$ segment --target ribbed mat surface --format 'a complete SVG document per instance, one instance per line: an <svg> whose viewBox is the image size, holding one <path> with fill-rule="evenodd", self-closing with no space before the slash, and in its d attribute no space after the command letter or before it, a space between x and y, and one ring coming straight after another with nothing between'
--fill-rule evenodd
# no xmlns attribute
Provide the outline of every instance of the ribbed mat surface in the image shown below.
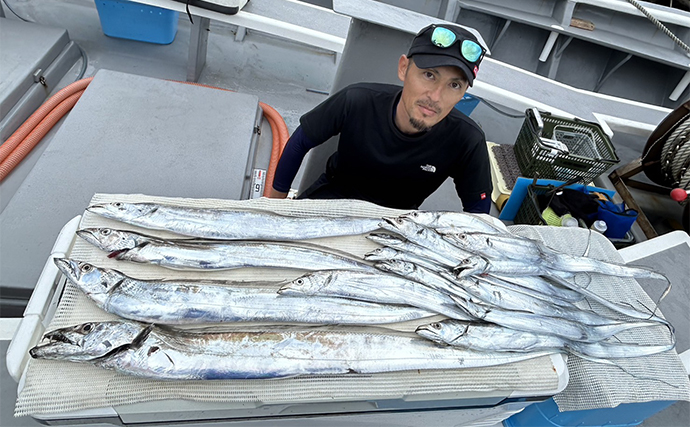
<svg viewBox="0 0 690 427"><path fill-rule="evenodd" d="M458 370L434 370L366 375L326 376L267 380L243 380L166 382L130 377L86 364L29 359L25 385L18 397L15 415L51 414L162 399L181 399L218 402L294 403L319 401L393 399L409 396L439 396L445 393L499 392L507 395L517 389L536 395L558 388L558 378L550 358L544 357L514 364L487 368ZM152 202L202 207L260 209L287 215L343 215L376 217L397 215L402 212L359 201L278 200L262 199L245 201L176 199L138 195L116 195L96 194L90 203L118 201L129 202ZM106 254L79 238L75 238L70 257L104 267L115 268L130 276L143 279L180 278L204 278L250 280L282 280L296 278L304 272L285 269L245 269L202 273L170 270L159 267L118 261L107 258ZM116 317L99 309L76 288L68 282L56 313L48 329L52 329L90 321L110 320ZM310 240L360 256L378 246L362 235ZM109 227L133 230L162 237L179 237L169 233L139 229L84 211L80 227ZM430 322L431 318L385 326L399 330L412 331L418 324Z"/></svg>
<svg viewBox="0 0 690 427"><path fill-rule="evenodd" d="M598 363L572 356L568 357L569 382L565 390L553 397L561 411L568 411L615 407L622 403L634 403L665 400L690 400L690 382L676 350L663 353L644 357L611 359L615 365ZM522 236L545 241L555 249L575 255L587 254L594 258L622 264L622 259L613 246L603 235L580 228L563 228L516 225L509 227L512 232ZM580 273L576 281L590 290L612 301L630 305L644 312L655 304L634 279L597 275L586 276ZM630 329L614 336L620 341L648 345L668 343L669 337L667 328L660 326ZM607 308L592 301L591 306L594 311L611 316L618 316ZM659 296L667 284L659 281ZM581 308L591 307L587 301L578 303ZM674 298L673 288L666 298Z"/></svg>

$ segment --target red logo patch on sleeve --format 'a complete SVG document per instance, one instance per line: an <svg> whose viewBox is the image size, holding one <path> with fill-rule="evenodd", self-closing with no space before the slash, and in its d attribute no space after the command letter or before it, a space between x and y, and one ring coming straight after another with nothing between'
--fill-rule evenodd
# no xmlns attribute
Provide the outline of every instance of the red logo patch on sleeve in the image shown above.
<svg viewBox="0 0 690 427"><path fill-rule="evenodd" d="M475 78L477 75L478 71L478 67L476 66L474 66L473 73Z"/></svg>
<svg viewBox="0 0 690 427"><path fill-rule="evenodd" d="M480 197L482 201L483 200L486 199L486 193L481 193Z"/></svg>

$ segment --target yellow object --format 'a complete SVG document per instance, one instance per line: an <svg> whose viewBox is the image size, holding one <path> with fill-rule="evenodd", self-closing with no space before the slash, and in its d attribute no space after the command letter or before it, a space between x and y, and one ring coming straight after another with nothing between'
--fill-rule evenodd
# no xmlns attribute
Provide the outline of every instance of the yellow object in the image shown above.
<svg viewBox="0 0 690 427"><path fill-rule="evenodd" d="M551 207L547 207L542 213L542 216L544 220L545 220L547 225L556 226L561 226L562 222L562 218L557 215L553 210Z"/></svg>

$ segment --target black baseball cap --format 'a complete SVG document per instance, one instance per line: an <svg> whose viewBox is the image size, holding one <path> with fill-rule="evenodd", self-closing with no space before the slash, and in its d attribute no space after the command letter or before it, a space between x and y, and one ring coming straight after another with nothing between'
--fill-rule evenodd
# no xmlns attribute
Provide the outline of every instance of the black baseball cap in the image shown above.
<svg viewBox="0 0 690 427"><path fill-rule="evenodd" d="M474 34L459 26L447 24L433 24L424 28L417 34L413 40L407 55L408 58L413 58L416 65L420 68L433 68L443 66L454 66L460 68L466 76L470 87L472 85L485 51ZM448 47L440 47L432 41L432 34L437 27L444 28L453 32L457 40ZM476 61L472 62L463 56L461 49L461 45L464 40L469 40L475 42L481 49L482 53Z"/></svg>

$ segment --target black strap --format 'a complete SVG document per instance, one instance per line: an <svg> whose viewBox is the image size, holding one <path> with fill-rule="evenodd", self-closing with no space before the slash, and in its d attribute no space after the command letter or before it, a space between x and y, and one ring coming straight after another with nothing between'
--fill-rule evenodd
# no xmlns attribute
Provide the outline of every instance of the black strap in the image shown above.
<svg viewBox="0 0 690 427"><path fill-rule="evenodd" d="M193 21L192 16L189 9L189 4L191 0L186 0L186 12L192 25L194 24Z"/></svg>

